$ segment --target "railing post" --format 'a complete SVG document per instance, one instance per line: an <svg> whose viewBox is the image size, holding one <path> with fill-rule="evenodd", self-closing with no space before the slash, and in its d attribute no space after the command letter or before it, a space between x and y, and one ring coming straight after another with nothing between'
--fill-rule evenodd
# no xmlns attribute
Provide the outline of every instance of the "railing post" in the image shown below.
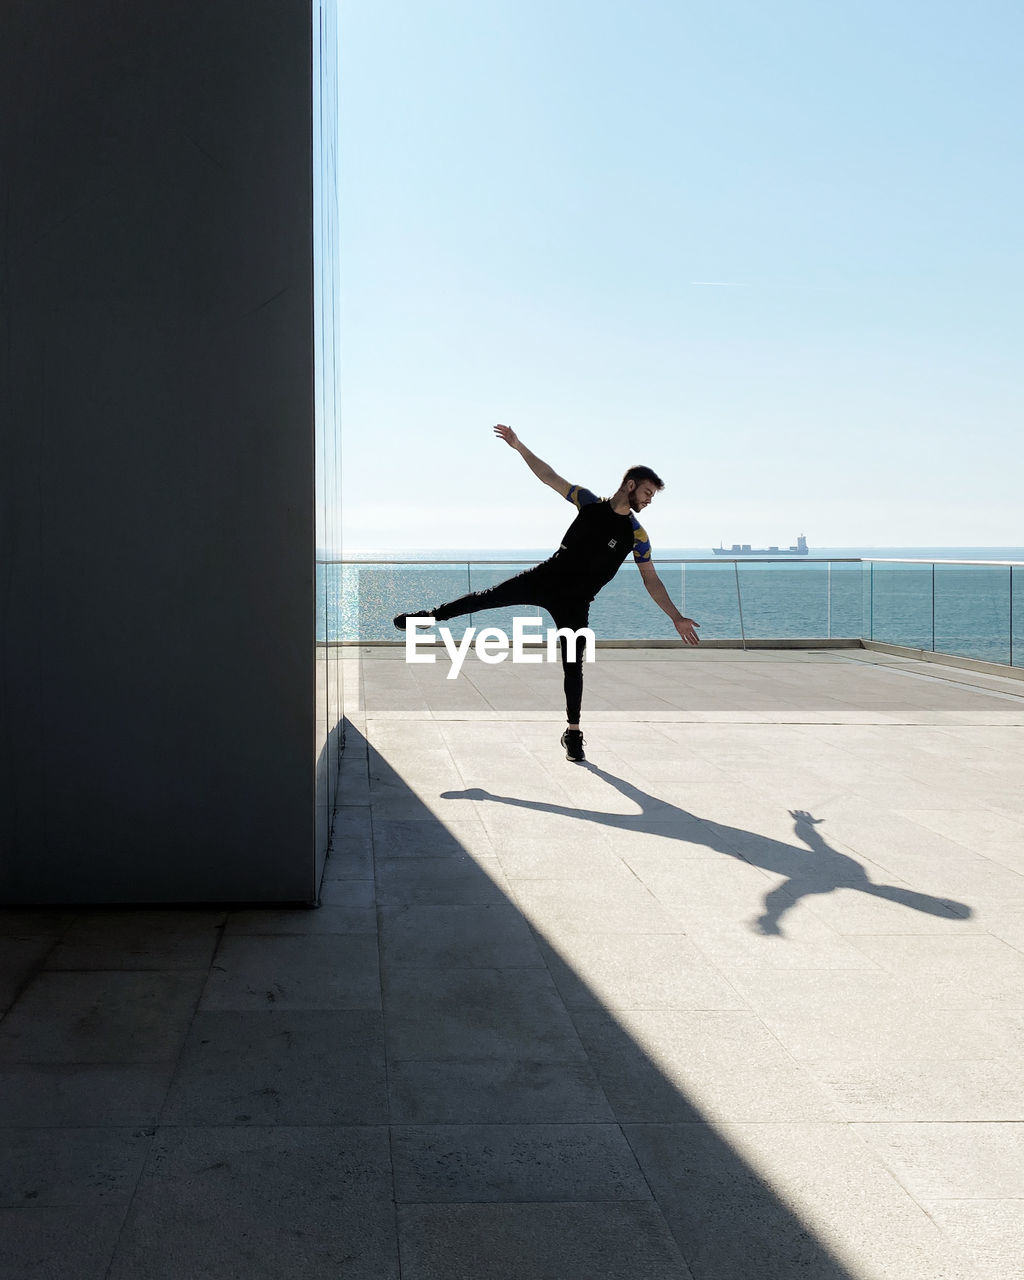
<svg viewBox="0 0 1024 1280"><path fill-rule="evenodd" d="M1013 565L1008 566L1009 580L1009 665L1013 667L1014 613L1013 576Z"/></svg>
<svg viewBox="0 0 1024 1280"><path fill-rule="evenodd" d="M831 638L831 569L832 563L830 559L827 564L827 631L826 638Z"/></svg>
<svg viewBox="0 0 1024 1280"><path fill-rule="evenodd" d="M931 570L931 649L935 653L935 584L936 578L935 574L936 566L932 561Z"/></svg>
<svg viewBox="0 0 1024 1280"><path fill-rule="evenodd" d="M737 598L741 636L742 650L746 651L745 633L739 576L738 569L738 561L734 560L734 566Z"/></svg>

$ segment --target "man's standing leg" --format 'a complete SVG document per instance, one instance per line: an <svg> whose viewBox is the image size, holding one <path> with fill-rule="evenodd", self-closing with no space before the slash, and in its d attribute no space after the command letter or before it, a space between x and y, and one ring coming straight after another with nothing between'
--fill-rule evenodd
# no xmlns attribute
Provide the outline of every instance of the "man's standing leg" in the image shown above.
<svg viewBox="0 0 1024 1280"><path fill-rule="evenodd" d="M583 734L580 725L583 687L583 665L585 644L579 636L574 642L574 651L570 658L568 638L564 635L559 635L559 642L563 671L563 683L566 705L567 727L561 738L561 744L565 749L567 759L576 762L585 762ZM559 629L563 628L576 632L588 626L590 601L578 601L573 603L545 604Z"/></svg>
<svg viewBox="0 0 1024 1280"><path fill-rule="evenodd" d="M431 609L399 614L393 619L395 627L404 631L407 618L431 617L439 622L488 609L522 605L544 608L551 614L557 628L566 628L575 632L588 626L590 599L566 599L560 583L537 566L484 591L469 593ZM585 761L583 736L580 726L583 680L582 664L585 646L577 639L571 660L566 636L559 636L559 642L563 671L563 686L566 703L567 727L560 740L568 759L577 762Z"/></svg>

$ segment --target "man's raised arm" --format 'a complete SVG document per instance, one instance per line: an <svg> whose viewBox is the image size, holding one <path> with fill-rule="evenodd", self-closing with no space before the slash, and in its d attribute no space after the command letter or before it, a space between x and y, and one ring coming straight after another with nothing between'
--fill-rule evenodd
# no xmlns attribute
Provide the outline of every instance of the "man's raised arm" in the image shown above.
<svg viewBox="0 0 1024 1280"><path fill-rule="evenodd" d="M511 427L499 424L493 427L495 434L521 455L534 474L545 484L551 487L563 497L567 496L570 486L568 482L560 476L547 464L530 451L519 439Z"/></svg>

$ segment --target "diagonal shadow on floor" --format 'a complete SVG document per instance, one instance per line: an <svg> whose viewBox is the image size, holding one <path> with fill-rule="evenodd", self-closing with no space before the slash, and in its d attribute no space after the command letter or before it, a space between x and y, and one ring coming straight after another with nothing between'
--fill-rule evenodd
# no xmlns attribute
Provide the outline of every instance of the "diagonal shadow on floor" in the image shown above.
<svg viewBox="0 0 1024 1280"><path fill-rule="evenodd" d="M767 1096L776 1085L796 1104L797 1123L777 1125L780 1195L730 1139L730 1125L711 1120L675 1083L619 1017L576 977L573 998L552 952L555 940L536 934L504 890L492 856L473 856L404 781L399 769L369 746L370 801L384 815L373 819L396 1194L403 1274L439 1280L484 1275L499 1280L658 1280L662 1277L701 1280L854 1280L855 1274L785 1200L785 1191L823 1169L823 1200L835 1195L834 1172L815 1145L823 1124L838 1119L796 1063L772 1044L772 1076L745 1082L753 1101L736 1105L739 1121L779 1120ZM742 1003L712 1003L680 1015L694 1029L694 1057L706 1052L701 1027L730 1028L732 1052L756 1073L751 1045L766 1032ZM633 818L497 796L475 789L442 794L643 829L643 814ZM763 865L798 868L813 852L764 840ZM862 868L834 850L832 883L868 883ZM643 805L643 794L591 765L591 771ZM845 1243L879 1225L882 1217L871 1215L849 1228ZM709 830L711 846L738 857L722 837ZM871 1248L876 1257L889 1243L879 1237ZM931 1275L928 1265L905 1274ZM781 915L781 899L765 909ZM915 905L940 904L915 895ZM360 749L352 732L346 749Z"/></svg>
<svg viewBox="0 0 1024 1280"><path fill-rule="evenodd" d="M848 854L829 846L817 828L824 821L803 810L789 810L794 822L794 833L803 845L790 844L699 816L653 797L636 786L588 761L580 765L640 807L637 815L578 808L491 793L480 788L443 792L441 798L487 801L538 812L546 812L629 831L665 834L665 827L673 818L687 820L686 839L693 844L696 834L707 847L787 878L765 896L763 913L752 926L765 935L782 935L781 919L802 897L825 894L843 887L898 903L912 909L938 917L971 918L970 906L899 886L872 882L862 864Z"/></svg>

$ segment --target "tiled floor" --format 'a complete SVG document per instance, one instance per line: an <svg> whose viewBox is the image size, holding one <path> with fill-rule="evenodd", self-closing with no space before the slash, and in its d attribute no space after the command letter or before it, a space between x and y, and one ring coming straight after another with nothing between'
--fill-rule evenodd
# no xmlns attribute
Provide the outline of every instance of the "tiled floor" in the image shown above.
<svg viewBox="0 0 1024 1280"><path fill-rule="evenodd" d="M0 1166L0 1270L6 1279L112 1280L342 1277L346 1280L752 1280L1021 1280L1024 1233L1024 683L870 653L601 650L586 675L587 766L570 765L559 750L559 669L467 664L456 682L443 666L406 666L400 649L376 649L345 658L350 735L343 763L343 801L319 911L8 911L0 917L0 1116L7 1156Z"/></svg>

